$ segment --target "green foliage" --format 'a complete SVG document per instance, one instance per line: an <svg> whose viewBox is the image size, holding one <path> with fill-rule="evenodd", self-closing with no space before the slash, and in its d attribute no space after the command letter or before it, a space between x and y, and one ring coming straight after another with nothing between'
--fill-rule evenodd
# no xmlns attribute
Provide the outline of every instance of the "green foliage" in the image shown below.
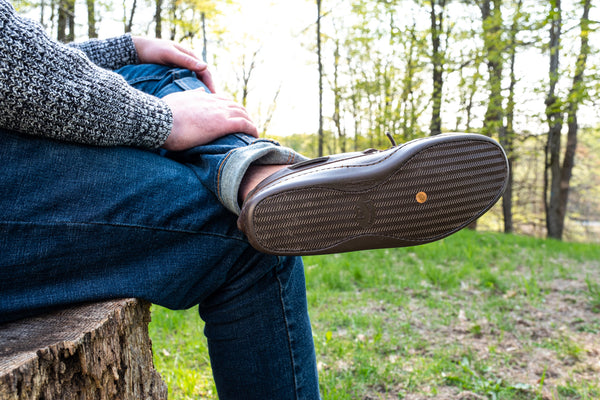
<svg viewBox="0 0 600 400"><path fill-rule="evenodd" d="M321 23L325 111L324 153L389 147L386 132L390 132L401 142L429 135L432 119L440 119L442 131L463 131L478 132L506 139L503 143L509 155L514 158L513 173L519 178L509 196L516 201L512 210L515 231L540 236L547 234L543 189L545 137L548 122L561 126L573 121L577 111L579 131L575 159L561 162L565 168L575 164L569 188L563 238L567 240L598 241L600 237L600 219L598 114L594 102L600 90L598 47L598 25L582 16L584 2L561 2L563 9L533 0L506 1L494 0L391 0L385 1L354 0L346 2L323 3ZM235 0L178 0L171 2L135 2L137 9L133 15L134 1L95 0L98 28L107 26L116 18L133 19L133 34L149 34L158 23L152 19L157 5L162 4L162 36L187 41L186 46L202 48L202 16L206 18L211 67L226 88L236 87L224 73L231 64L244 64L230 54L252 52L264 46L270 39L262 30L253 31L252 23L240 29L229 28L228 17L237 11ZM36 19L43 19L50 33L55 37L58 2L35 0L15 0L16 7ZM253 119L268 128L275 112L294 107L288 104L275 106L278 97L255 99L255 90L248 100L248 107L254 115ZM274 82L288 75L306 82L306 86L316 87L317 81L310 76L296 76L293 71L275 71L276 60L261 55L253 75L253 85L259 87L264 82L254 82L254 77L265 76ZM305 43L307 63L315 63L311 58L315 39L312 16L292 40ZM307 155L317 155L316 138L293 137L285 140ZM79 2L75 12L77 40L85 39L86 16ZM561 41L550 45L549 28L552 22L561 26ZM549 77L547 65L550 55L560 57ZM564 151L564 140L557 135L555 151ZM493 229L504 229L499 211ZM434 83L436 71L441 71L444 80ZM559 152L549 160L559 166ZM297 97L299 102L311 102L317 99ZM317 119L317 115L302 115L302 118ZM272 10L261 4L266 15ZM227 29L230 35L224 41L223 34ZM121 33L104 30L104 35ZM523 162L534 159L535 165ZM565 170L560 176L571 175Z"/></svg>
<svg viewBox="0 0 600 400"><path fill-rule="evenodd" d="M473 361L466 357L460 362L454 374L449 375L445 377L447 384L458 386L463 390L467 390L484 396L492 400L512 398L529 398L526 394L532 390L532 385L520 383L512 384L508 384L501 378L496 377L491 369L485 365L477 364L473 365Z"/></svg>
<svg viewBox="0 0 600 400"><path fill-rule="evenodd" d="M402 398L407 397L454 398L471 393L484 399L543 399L558 394L561 399L597 399L600 389L595 373L586 373L596 357L590 351L600 329L600 321L591 301L598 296L600 277L600 246L537 239L523 236L473 232L465 230L440 241L423 246L320 256L305 257L308 299L319 366L323 399ZM151 327L155 356L160 371L168 380L171 397L177 400L198 397L216 399L199 319L195 312L174 312L155 307Z"/></svg>
<svg viewBox="0 0 600 400"><path fill-rule="evenodd" d="M588 295L591 307L594 312L600 313L600 283L596 282L590 277L586 277L586 282L588 290Z"/></svg>
<svg viewBox="0 0 600 400"><path fill-rule="evenodd" d="M207 344L202 332L202 324L196 309L184 311L171 311L161 307L152 306L152 321L150 325L150 331L153 344L153 350L155 366L168 386L170 399L190 400L200 398L216 398L216 390L212 376L208 354Z"/></svg>

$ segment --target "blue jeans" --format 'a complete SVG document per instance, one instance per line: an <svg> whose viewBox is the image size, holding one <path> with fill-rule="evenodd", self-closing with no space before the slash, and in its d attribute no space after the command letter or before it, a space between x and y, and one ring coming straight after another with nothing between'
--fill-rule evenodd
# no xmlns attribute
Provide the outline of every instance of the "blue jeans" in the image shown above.
<svg viewBox="0 0 600 400"><path fill-rule="evenodd" d="M217 192L228 185L220 182L219 174L229 168L236 175L235 164L225 165L224 160L233 153L248 153L239 160L255 159L253 139L243 135L229 135L208 145L177 153L155 152L126 147L103 148L59 142L3 130L0 134L0 231L0 323L77 303L135 296L176 310L197 306L204 321L215 382L221 399L319 399L318 382L313 341L307 309L303 264L300 258L265 255L252 248L236 226L236 216ZM200 84L189 72L154 66L139 66L120 71L134 86L156 95L193 88Z"/></svg>

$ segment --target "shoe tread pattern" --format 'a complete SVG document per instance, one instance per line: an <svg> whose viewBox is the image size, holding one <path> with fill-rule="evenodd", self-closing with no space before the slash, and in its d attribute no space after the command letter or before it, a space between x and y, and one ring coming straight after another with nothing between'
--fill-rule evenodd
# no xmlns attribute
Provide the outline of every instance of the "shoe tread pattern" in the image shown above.
<svg viewBox="0 0 600 400"><path fill-rule="evenodd" d="M343 192L339 190L314 187L284 192L265 199L255 208L254 221L257 238L264 247L276 252L286 252L321 251L353 238L373 236L397 239L400 245L423 244L442 238L463 228L487 211L498 199L504 188L508 171L504 155L500 148L488 141L462 140L434 145L417 153L386 179L366 190L359 192ZM427 199L423 204L416 201L416 195L419 191L427 194Z"/></svg>

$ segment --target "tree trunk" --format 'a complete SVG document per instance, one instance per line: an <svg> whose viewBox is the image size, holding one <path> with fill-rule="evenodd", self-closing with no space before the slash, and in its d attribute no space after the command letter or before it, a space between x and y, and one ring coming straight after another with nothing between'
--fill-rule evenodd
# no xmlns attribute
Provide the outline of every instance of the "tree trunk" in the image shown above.
<svg viewBox="0 0 600 400"><path fill-rule="evenodd" d="M74 27L74 10L75 5L73 0L59 0L58 3L57 36L57 40L61 42L69 42L73 41L75 36Z"/></svg>
<svg viewBox="0 0 600 400"><path fill-rule="evenodd" d="M416 55L417 50L416 23L414 23L408 30L410 40L410 44L404 57L405 61L404 76L402 80L402 87L399 105L400 109L398 113L401 121L400 129L404 142L413 138L416 130L415 127L417 119L416 112L414 105L414 83L417 67L418 69L418 55Z"/></svg>
<svg viewBox="0 0 600 400"><path fill-rule="evenodd" d="M155 0L155 13L154 17L155 25L155 37L158 38L162 38L162 8L163 0Z"/></svg>
<svg viewBox="0 0 600 400"><path fill-rule="evenodd" d="M580 23L581 30L580 37L580 53L578 56L571 88L568 95L567 106L567 124L568 128L567 137L563 162L558 175L558 184L552 186L558 188L558 196L555 197L557 205L551 204L550 210L556 210L556 215L553 215L555 229L553 238L562 239L567 208L571 177L577 145L578 123L577 115L580 103L585 96L585 91L584 76L587 64L587 59L590 52L589 37L590 26L589 15L591 4L591 0L583 0L583 14Z"/></svg>
<svg viewBox="0 0 600 400"><path fill-rule="evenodd" d="M546 113L549 127L547 143L545 150L545 160L544 189L547 233L548 237L559 239L563 236L560 224L559 210L560 174L560 155L562 119L562 106L556 94L556 88L559 76L559 58L562 23L562 13L560 0L553 0L551 12L550 41L550 67L549 74L550 86L546 102Z"/></svg>
<svg viewBox="0 0 600 400"><path fill-rule="evenodd" d="M483 133L491 136L495 133L500 135L503 128L503 105L502 88L503 64L502 53L504 46L501 36L502 28L501 0L484 0L480 5L481 12L484 44L489 76L488 81L489 95L488 106L485 114L483 128ZM475 221L469 225L469 229L476 229L477 221Z"/></svg>
<svg viewBox="0 0 600 400"><path fill-rule="evenodd" d="M150 319L149 304L133 299L126 299L77 306L42 316L22 320L0 326L0 398L4 400L38 399L85 400L109 400L167 399L167 389L153 365L151 346L147 327Z"/></svg>
<svg viewBox="0 0 600 400"><path fill-rule="evenodd" d="M445 0L431 0L430 18L431 22L432 54L433 75L432 108L432 116L430 126L430 135L436 135L441 133L441 112L443 88L444 58L444 50L441 49L441 38L445 7ZM439 6L439 12L436 12L436 6Z"/></svg>
<svg viewBox="0 0 600 400"><path fill-rule="evenodd" d="M73 42L75 39L75 2L74 0L70 0L69 3L70 8L69 13L69 17L68 21L69 31L67 35L66 41L69 42Z"/></svg>
<svg viewBox="0 0 600 400"><path fill-rule="evenodd" d="M203 37L203 41L202 58L204 62L207 62L207 43L206 22L206 14L205 12L201 12L202 33Z"/></svg>
<svg viewBox="0 0 600 400"><path fill-rule="evenodd" d="M177 4L175 0L171 0L170 11L171 22L170 33L170 37L169 37L171 41L175 41L176 36L177 32L177 27L176 23L177 19Z"/></svg>
<svg viewBox="0 0 600 400"><path fill-rule="evenodd" d="M257 49L252 55L249 65L247 66L246 56L245 53L242 57L242 66L241 77L238 76L238 80L240 81L242 94L241 101L241 105L246 108L247 104L247 98L249 94L250 88L249 83L256 65L256 59L260 49Z"/></svg>
<svg viewBox="0 0 600 400"><path fill-rule="evenodd" d="M96 27L95 0L87 0L88 25L88 36L90 39L98 37L98 33Z"/></svg>
<svg viewBox="0 0 600 400"><path fill-rule="evenodd" d="M338 77L339 77L340 44L337 38L335 42L334 59L333 84L334 104L334 110L333 121L335 125L339 141L340 149L341 152L346 152L346 139L344 130L342 126L341 119L341 93L342 89L339 85Z"/></svg>
<svg viewBox="0 0 600 400"><path fill-rule="evenodd" d="M318 157L323 156L324 133L323 130L323 70L322 59L321 36L321 0L316 0L317 8L317 52L318 64L319 84L319 116L318 139Z"/></svg>
<svg viewBox="0 0 600 400"><path fill-rule="evenodd" d="M125 6L124 8L124 12L125 24L124 29L125 33L130 33L132 30L133 20L136 10L137 4L137 0L133 0L132 9L131 7L129 18L128 20L125 14Z"/></svg>
<svg viewBox="0 0 600 400"><path fill-rule="evenodd" d="M267 136L267 131L270 125L273 116L276 109L277 103L278 98L281 91L281 86L279 86L273 97L271 104L268 108L266 117L260 129L259 130L261 133L262 138Z"/></svg>
<svg viewBox="0 0 600 400"><path fill-rule="evenodd" d="M489 91L489 100L484 119L484 133L491 136L495 133L499 134L500 130L503 125L503 104L502 88L503 66L503 55L504 45L500 36L502 31L502 27L501 0L485 0L481 6L483 29L484 40L488 69L489 79L488 83Z"/></svg>
<svg viewBox="0 0 600 400"><path fill-rule="evenodd" d="M56 37L59 42L65 42L66 38L67 16L65 11L66 1L64 0L59 0L58 5L57 31L57 35Z"/></svg>
<svg viewBox="0 0 600 400"><path fill-rule="evenodd" d="M41 0L39 8L40 8L40 20L39 18L40 25L44 26L44 28L46 28L45 23L45 6L46 8L45 0Z"/></svg>
<svg viewBox="0 0 600 400"><path fill-rule="evenodd" d="M522 0L518 0L510 32L510 37L508 45L508 49L510 56L510 80L506 111L506 127L501 131L500 142L507 155L509 166L509 173L506 191L503 196L502 204L504 221L504 233L513 233L513 213L512 209L513 183L514 147L514 141L515 135L513 123L514 119L515 99L514 101L516 80L515 68L515 64L517 44L517 34L519 30L519 20L521 17Z"/></svg>

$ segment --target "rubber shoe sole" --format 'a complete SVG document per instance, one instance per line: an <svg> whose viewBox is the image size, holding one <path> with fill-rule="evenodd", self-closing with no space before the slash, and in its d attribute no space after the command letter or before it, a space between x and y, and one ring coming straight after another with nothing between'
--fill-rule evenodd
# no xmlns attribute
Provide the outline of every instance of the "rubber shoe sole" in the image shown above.
<svg viewBox="0 0 600 400"><path fill-rule="evenodd" d="M267 253L281 255L303 255L335 253L369 249L412 246L433 242L459 231L481 216L494 205L504 192L509 171L505 153L498 143L485 136L469 134L446 134L417 140L374 154L366 154L323 164L309 165L304 169L290 168L287 174L264 185L244 202L238 224L255 249Z"/></svg>

